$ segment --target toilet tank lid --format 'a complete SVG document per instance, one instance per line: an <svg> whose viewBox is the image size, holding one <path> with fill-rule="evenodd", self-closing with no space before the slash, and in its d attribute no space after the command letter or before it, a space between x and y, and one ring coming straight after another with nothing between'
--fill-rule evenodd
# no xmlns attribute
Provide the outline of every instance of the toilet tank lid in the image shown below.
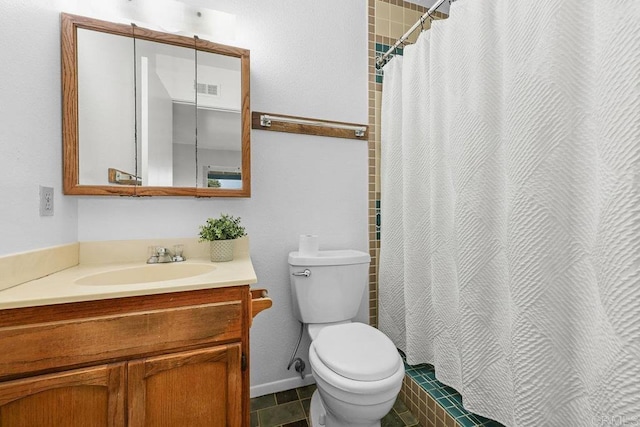
<svg viewBox="0 0 640 427"><path fill-rule="evenodd" d="M324 266L345 265L369 263L371 258L369 254L365 252L350 249L348 250L333 250L319 251L314 255L301 254L298 252L290 252L288 259L290 265L295 266Z"/></svg>

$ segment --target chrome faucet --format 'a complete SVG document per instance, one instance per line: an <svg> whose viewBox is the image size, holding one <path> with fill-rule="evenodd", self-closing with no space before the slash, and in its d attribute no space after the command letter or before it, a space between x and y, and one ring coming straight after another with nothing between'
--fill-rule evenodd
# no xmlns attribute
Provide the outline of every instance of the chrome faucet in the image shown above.
<svg viewBox="0 0 640 427"><path fill-rule="evenodd" d="M157 263L168 263L173 262L173 259L168 249L163 247L158 247L156 250L158 259Z"/></svg>
<svg viewBox="0 0 640 427"><path fill-rule="evenodd" d="M157 247L153 249L152 255L148 258L146 262L147 264L164 263L178 262L185 261L185 258L182 253L182 245L175 245L174 248L176 253L172 256L170 252L167 248L163 247Z"/></svg>
<svg viewBox="0 0 640 427"><path fill-rule="evenodd" d="M151 254L147 260L146 263L149 264L154 264L159 262L159 260L157 252L155 248L153 248ZM151 248L150 246L150 250L151 252Z"/></svg>
<svg viewBox="0 0 640 427"><path fill-rule="evenodd" d="M161 247L156 247L154 250L152 255L147 259L147 264L163 263L167 263L174 262L167 248Z"/></svg>

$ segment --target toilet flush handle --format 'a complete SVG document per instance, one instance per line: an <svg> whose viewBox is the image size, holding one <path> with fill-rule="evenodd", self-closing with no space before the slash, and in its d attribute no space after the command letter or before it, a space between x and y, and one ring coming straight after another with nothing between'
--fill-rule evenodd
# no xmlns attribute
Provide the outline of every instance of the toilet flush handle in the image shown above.
<svg viewBox="0 0 640 427"><path fill-rule="evenodd" d="M291 274L294 276L303 276L308 277L311 275L311 271L308 269L303 270L305 271L299 272L295 272Z"/></svg>

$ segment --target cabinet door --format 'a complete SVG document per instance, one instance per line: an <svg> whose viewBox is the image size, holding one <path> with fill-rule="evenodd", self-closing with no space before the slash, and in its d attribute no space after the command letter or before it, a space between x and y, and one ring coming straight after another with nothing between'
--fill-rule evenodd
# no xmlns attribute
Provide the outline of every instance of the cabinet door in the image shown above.
<svg viewBox="0 0 640 427"><path fill-rule="evenodd" d="M75 370L0 383L0 426L25 427L123 427L125 423L124 399L125 393L125 372L124 363Z"/></svg>
<svg viewBox="0 0 640 427"><path fill-rule="evenodd" d="M154 357L128 362L128 400L129 426L134 427L150 426L157 427L187 426L192 427L241 426L242 412L241 345L237 343L209 348Z"/></svg>

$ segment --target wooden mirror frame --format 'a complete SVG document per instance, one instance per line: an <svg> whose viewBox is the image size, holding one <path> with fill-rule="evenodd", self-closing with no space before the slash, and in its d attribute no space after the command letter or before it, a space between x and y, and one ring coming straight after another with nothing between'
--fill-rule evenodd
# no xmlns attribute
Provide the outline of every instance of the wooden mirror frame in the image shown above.
<svg viewBox="0 0 640 427"><path fill-rule="evenodd" d="M204 197L251 197L250 153L250 135L251 129L250 106L250 54L249 50L215 43L199 39L165 33L130 25L118 24L80 16L61 13L62 81L63 183L64 195L89 195L106 196L110 195L133 196L181 196ZM242 128L241 133L242 189L231 189L188 187L158 187L135 185L80 185L79 180L78 94L77 52L77 28L113 34L133 38L135 29L135 38L239 58L241 62L241 116Z"/></svg>

